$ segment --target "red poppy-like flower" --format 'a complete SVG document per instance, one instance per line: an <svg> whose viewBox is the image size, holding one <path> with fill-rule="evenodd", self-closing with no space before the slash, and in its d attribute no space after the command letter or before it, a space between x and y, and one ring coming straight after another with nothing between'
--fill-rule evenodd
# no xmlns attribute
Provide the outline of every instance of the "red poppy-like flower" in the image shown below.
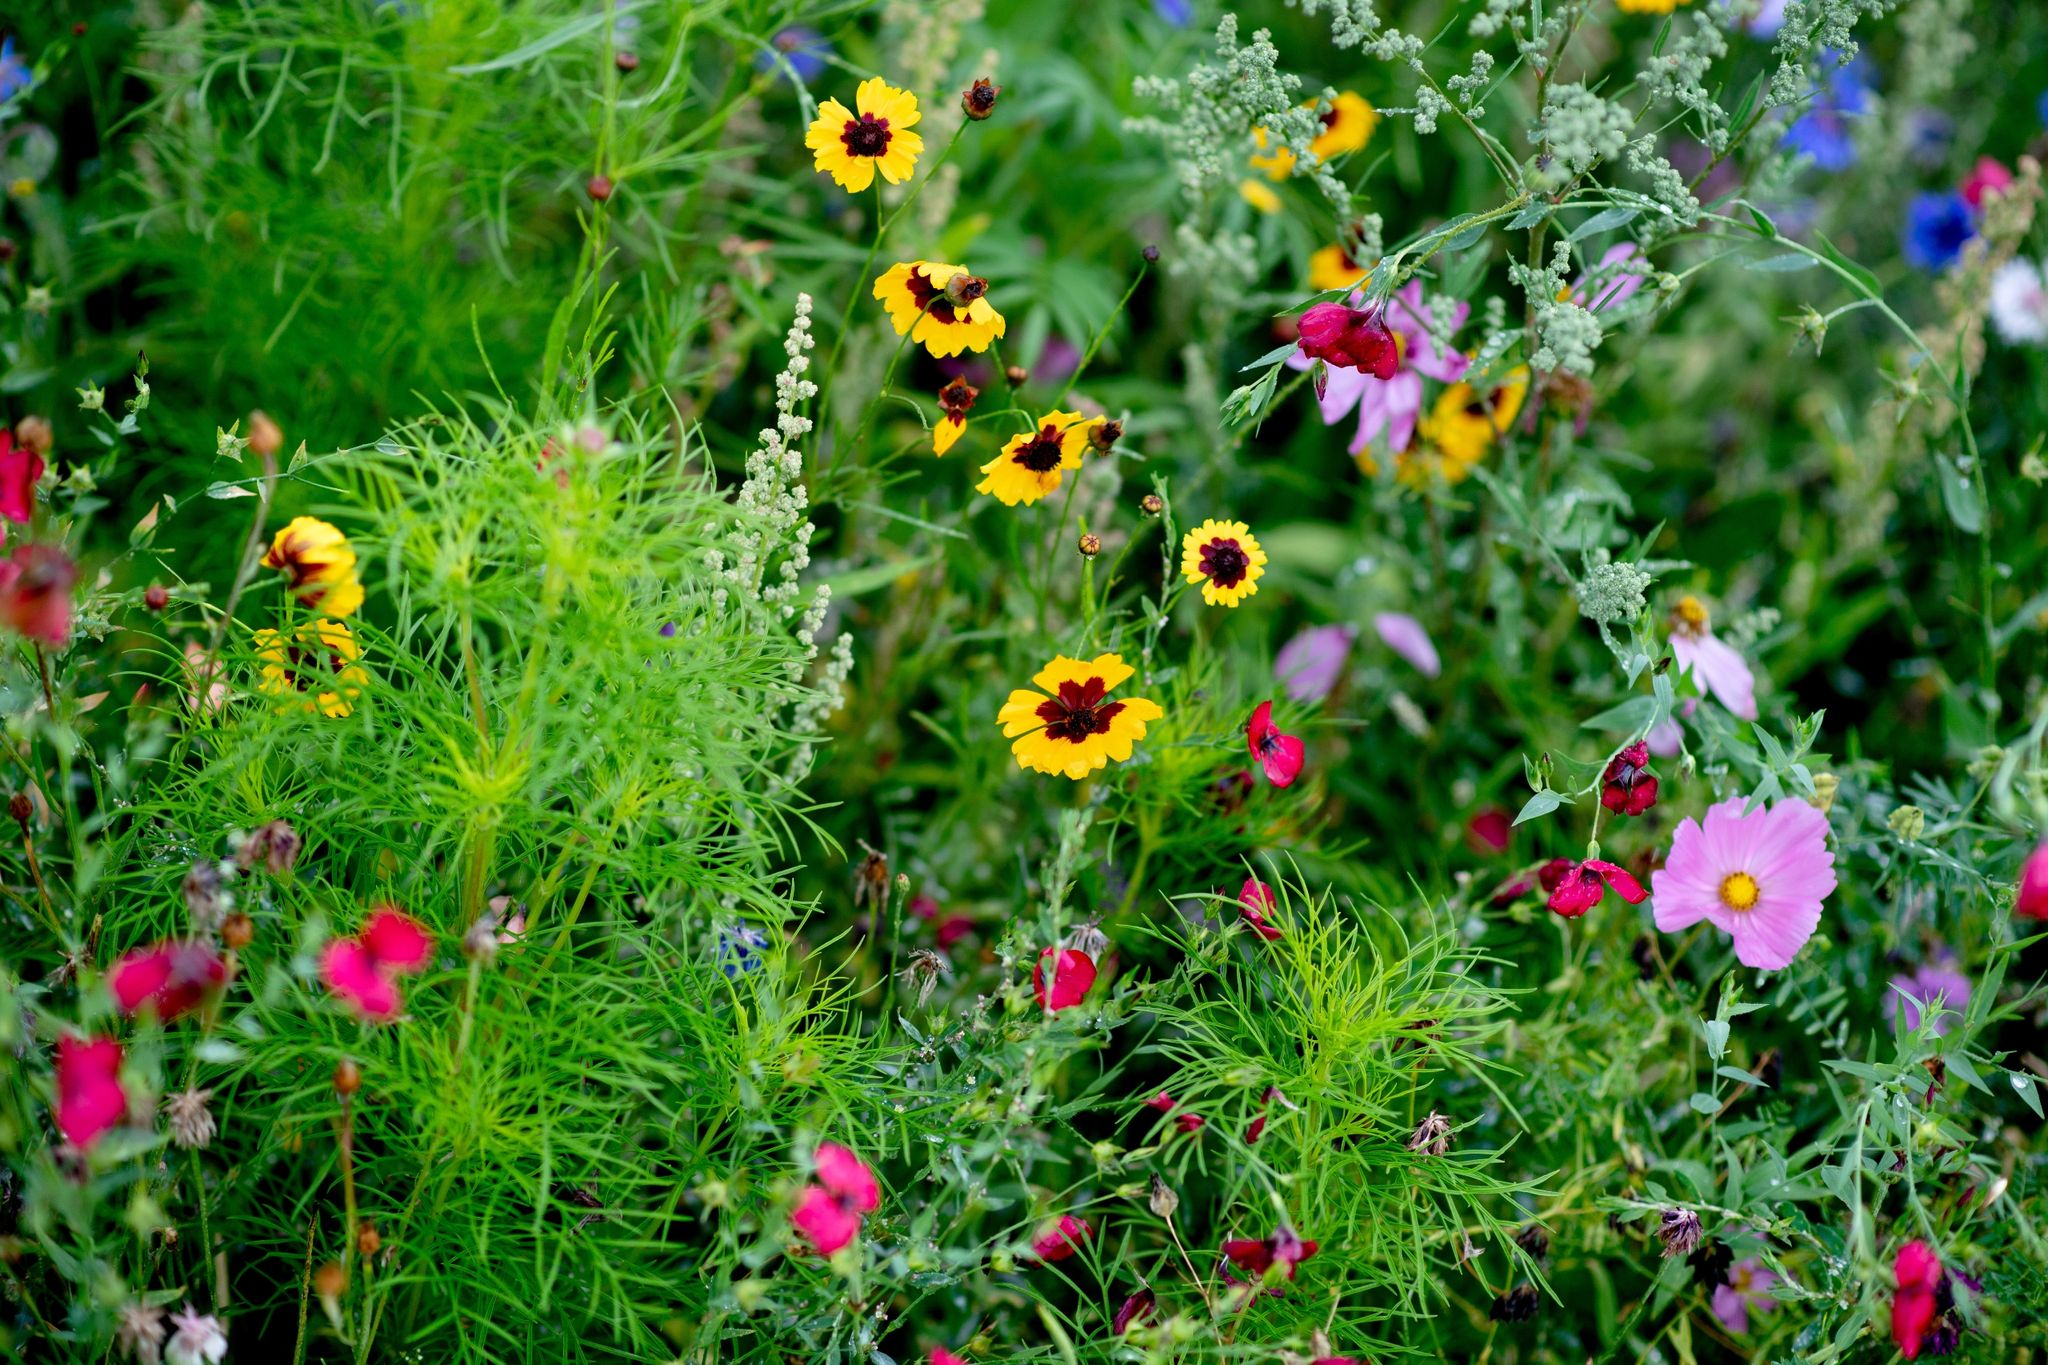
<svg viewBox="0 0 2048 1365"><path fill-rule="evenodd" d="M1490 807L1473 815L1468 821L1466 828L1469 843L1477 853L1498 853L1506 851L1512 836L1512 819L1506 812L1496 808Z"/></svg>
<svg viewBox="0 0 2048 1365"><path fill-rule="evenodd" d="M25 544L17 547L9 559L0 562L0 621L25 637L57 648L68 640L71 621L71 591L77 577L77 567L61 549L53 545Z"/></svg>
<svg viewBox="0 0 2048 1365"><path fill-rule="evenodd" d="M1182 1133L1189 1134L1197 1132L1205 1126L1206 1121L1202 1116L1184 1110L1175 1115L1175 1124ZM1168 1092L1163 1091L1145 1102L1145 1106L1168 1114L1178 1109L1178 1103Z"/></svg>
<svg viewBox="0 0 2048 1365"><path fill-rule="evenodd" d="M1283 788L1292 784L1300 774L1305 760L1304 746L1299 738L1282 733L1271 721L1272 703L1268 701L1259 704L1250 717L1246 730L1247 745L1252 756L1260 765L1273 786Z"/></svg>
<svg viewBox="0 0 2048 1365"><path fill-rule="evenodd" d="M16 524L26 524L31 520L35 503L35 487L45 471L45 461L40 453L28 445L17 445L11 432L0 428L0 516Z"/></svg>
<svg viewBox="0 0 2048 1365"><path fill-rule="evenodd" d="M1268 1239L1228 1239L1222 1245L1223 1256L1240 1270L1253 1275L1262 1275L1276 1264L1282 1268L1287 1279L1294 1279L1297 1265L1312 1257L1318 1251L1318 1242L1300 1238L1292 1228L1283 1225Z"/></svg>
<svg viewBox="0 0 2048 1365"><path fill-rule="evenodd" d="M1080 1004L1097 979L1097 965L1092 957L1076 949L1055 949L1049 947L1043 951L1033 969L1032 978L1034 994L1042 1008L1054 1013ZM1049 968L1051 977L1050 990L1046 978Z"/></svg>
<svg viewBox="0 0 2048 1365"><path fill-rule="evenodd" d="M364 1018L381 1021L395 1017L400 1009L396 975L421 971L431 955L433 940L426 928L391 905L376 906L355 938L330 941L321 958L321 975L328 988Z"/></svg>
<svg viewBox="0 0 2048 1365"><path fill-rule="evenodd" d="M1277 908L1277 899L1273 889L1255 878L1248 878L1241 887L1238 899L1241 917L1255 932L1268 941L1274 941L1283 937L1282 931L1266 919L1266 912Z"/></svg>
<svg viewBox="0 0 2048 1365"><path fill-rule="evenodd" d="M1058 1262L1072 1257L1093 1234L1092 1226L1084 1219L1072 1214L1065 1214L1043 1226L1031 1242L1033 1254L1042 1262Z"/></svg>
<svg viewBox="0 0 2048 1365"><path fill-rule="evenodd" d="M1309 308L1299 318L1300 347L1303 354L1337 367L1357 369L1381 380L1393 379L1399 364L1399 351L1393 335L1378 313L1354 309L1328 301Z"/></svg>
<svg viewBox="0 0 2048 1365"><path fill-rule="evenodd" d="M2048 921L2048 842L2043 842L2029 857L2023 867L2014 908L2015 915L2020 918L2039 921Z"/></svg>
<svg viewBox="0 0 2048 1365"><path fill-rule="evenodd" d="M1641 815L1654 806L1658 797L1658 777L1648 769L1649 751L1646 743L1639 741L1628 746L1613 758L1605 770L1601 795L1602 805L1611 812L1631 816Z"/></svg>
<svg viewBox="0 0 2048 1365"><path fill-rule="evenodd" d="M1564 918L1578 918L1598 904L1610 888L1630 905L1640 904L1649 894L1625 868L1611 862L1594 859L1568 866L1548 900L1548 908Z"/></svg>
<svg viewBox="0 0 2048 1365"><path fill-rule="evenodd" d="M65 1036L57 1040L55 1064L57 1126L65 1138L82 1149L89 1149L103 1134L123 1122L128 1115L128 1100L118 1078L123 1056L119 1043L111 1038L83 1040Z"/></svg>
<svg viewBox="0 0 2048 1365"><path fill-rule="evenodd" d="M1133 1323L1152 1317L1156 1310L1156 1294L1148 1288L1143 1288L1129 1296L1120 1307L1112 1319L1113 1335L1121 1337Z"/></svg>
<svg viewBox="0 0 2048 1365"><path fill-rule="evenodd" d="M1937 1253L1922 1240L1914 1239L1900 1249L1895 1259L1894 1270L1897 1286L1892 1305L1892 1334L1895 1345L1906 1359L1916 1359L1921 1351L1924 1338L1937 1315L1936 1292L1942 1278L1942 1269Z"/></svg>
<svg viewBox="0 0 2048 1365"><path fill-rule="evenodd" d="M880 1189L869 1167L847 1148L828 1142L819 1144L814 1159L817 1182L807 1187L790 1217L793 1226L822 1254L830 1255L854 1240L859 1235L864 1215L879 1206Z"/></svg>
<svg viewBox="0 0 2048 1365"><path fill-rule="evenodd" d="M132 1015L149 1003L161 1020L168 1022L197 1007L209 993L226 981L226 965L209 945L199 942L166 942L122 956L107 978L121 1012Z"/></svg>

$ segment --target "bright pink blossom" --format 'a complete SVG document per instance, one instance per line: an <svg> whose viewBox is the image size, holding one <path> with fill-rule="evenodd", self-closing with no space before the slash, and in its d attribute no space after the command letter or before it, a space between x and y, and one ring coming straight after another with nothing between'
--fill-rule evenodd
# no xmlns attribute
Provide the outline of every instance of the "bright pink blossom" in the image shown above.
<svg viewBox="0 0 2048 1365"><path fill-rule="evenodd" d="M1489 807L1476 813L1468 819L1466 827L1467 841L1475 852L1496 854L1506 851L1512 838L1512 819L1507 812L1495 807Z"/></svg>
<svg viewBox="0 0 2048 1365"><path fill-rule="evenodd" d="M1238 899L1241 916L1248 925L1265 940L1274 941L1283 937L1282 931L1266 919L1266 914L1277 907L1277 899L1272 888L1255 878L1248 878L1241 887Z"/></svg>
<svg viewBox="0 0 2048 1365"><path fill-rule="evenodd" d="M1305 747L1299 738L1282 732L1271 722L1272 702L1266 701L1256 707L1247 724L1246 732L1247 746L1252 756L1261 766L1269 782L1275 787L1284 788L1292 784L1300 774L1305 761Z"/></svg>
<svg viewBox="0 0 2048 1365"><path fill-rule="evenodd" d="M1777 1304L1768 1292L1780 1278L1758 1259L1749 1258L1732 1265L1725 1282L1714 1289L1710 1305L1716 1316L1732 1333L1748 1333L1751 1313L1772 1311Z"/></svg>
<svg viewBox="0 0 2048 1365"><path fill-rule="evenodd" d="M1207 1121L1200 1115L1182 1109L1175 1116L1176 1127L1184 1134L1192 1134L1201 1130ZM1179 1108L1178 1103L1167 1091L1161 1091L1152 1098L1144 1102L1145 1106L1163 1113L1173 1113Z"/></svg>
<svg viewBox="0 0 2048 1365"><path fill-rule="evenodd" d="M2038 921L2048 921L2048 842L2044 842L2035 849L2024 864L2019 881L2014 913L2019 918Z"/></svg>
<svg viewBox="0 0 2048 1365"><path fill-rule="evenodd" d="M1927 1332L1937 1315L1936 1291L1942 1277L1942 1269L1938 1256L1923 1240L1915 1239L1902 1246L1895 1259L1894 1272L1897 1286L1892 1305L1891 1326L1893 1341L1902 1355L1909 1360L1918 1358Z"/></svg>
<svg viewBox="0 0 2048 1365"><path fill-rule="evenodd" d="M1113 1335L1121 1338L1133 1323L1152 1317L1156 1310L1156 1295L1150 1288L1143 1288L1129 1296L1119 1308L1114 1316L1112 1325Z"/></svg>
<svg viewBox="0 0 2048 1365"><path fill-rule="evenodd" d="M336 939L328 944L321 958L321 976L327 987L364 1018L381 1021L396 1017L400 1004L396 976L422 970L431 956L433 939L425 927L394 907L381 904L373 910L355 939Z"/></svg>
<svg viewBox="0 0 2048 1365"><path fill-rule="evenodd" d="M77 577L76 566L63 550L53 545L25 544L16 547L9 559L0 560L0 621L25 637L58 648L68 640L72 614L71 592Z"/></svg>
<svg viewBox="0 0 2048 1365"><path fill-rule="evenodd" d="M1988 156L1981 156L1961 186L1961 194L1972 210L1980 209L1986 192L2003 191L2013 183L2013 175L2000 161Z"/></svg>
<svg viewBox="0 0 2048 1365"><path fill-rule="evenodd" d="M870 1168L848 1148L828 1142L819 1144L814 1157L816 1183L806 1187L791 1214L792 1225L822 1254L831 1255L858 1237L864 1215L879 1207L880 1189Z"/></svg>
<svg viewBox="0 0 2048 1365"><path fill-rule="evenodd" d="M128 1100L119 1079L123 1056L119 1043L111 1038L85 1040L64 1036L57 1039L55 1065L57 1126L65 1139L82 1149L88 1149L105 1133L122 1123L128 1115Z"/></svg>
<svg viewBox="0 0 2048 1365"><path fill-rule="evenodd" d="M1592 859L1568 867L1561 875L1547 902L1549 909L1564 918L1578 918L1599 904L1608 890L1612 890L1630 905L1640 904L1648 894L1632 874L1620 866L1608 861Z"/></svg>
<svg viewBox="0 0 2048 1365"><path fill-rule="evenodd" d="M929 1354L928 1365L969 1365L965 1359L944 1348L934 1348Z"/></svg>
<svg viewBox="0 0 2048 1365"><path fill-rule="evenodd" d="M1441 674L1440 658L1426 630L1416 618L1406 613L1388 613L1375 614L1372 624L1384 643L1427 677L1434 679Z"/></svg>
<svg viewBox="0 0 2048 1365"><path fill-rule="evenodd" d="M1750 967L1777 970L1790 964L1818 928L1823 900L1835 889L1834 856L1827 846L1828 818L1805 801L1787 800L1744 813L1745 801L1734 797L1709 808L1703 824L1687 817L1675 830L1666 865L1652 874L1655 924L1660 931L1673 934L1704 919L1731 936L1738 960Z"/></svg>
<svg viewBox="0 0 2048 1365"><path fill-rule="evenodd" d="M1318 1242L1300 1238L1292 1228L1282 1225L1269 1239L1228 1239L1222 1245L1222 1252L1227 1261L1238 1269L1253 1275L1261 1275L1274 1266L1281 1266L1287 1279L1294 1279L1297 1265L1317 1254Z"/></svg>
<svg viewBox="0 0 2048 1365"><path fill-rule="evenodd" d="M1445 308L1425 304L1420 281L1412 279L1389 300L1381 316L1394 339L1397 364L1383 374L1365 367L1328 369L1316 394L1324 425L1337 425L1356 407L1359 427L1348 449L1353 455L1365 452L1375 439L1384 436L1387 449L1395 454L1408 449L1423 405L1425 377L1446 384L1460 381L1470 365L1467 356L1438 343L1431 318L1442 315L1451 334L1463 325L1469 314L1469 305L1460 300ZM1313 358L1306 345L1286 362L1291 369L1308 369Z"/></svg>
<svg viewBox="0 0 2048 1365"><path fill-rule="evenodd" d="M1332 301L1311 306L1299 319L1300 352L1309 358L1324 360L1329 367L1362 371L1382 380L1392 379L1399 363L1399 352L1393 335L1378 310L1359 310Z"/></svg>
<svg viewBox="0 0 2048 1365"><path fill-rule="evenodd" d="M1031 1242L1033 1254L1042 1262L1058 1262L1072 1257L1093 1234L1093 1229L1087 1221L1072 1214L1065 1214L1042 1226Z"/></svg>
<svg viewBox="0 0 2048 1365"><path fill-rule="evenodd" d="M1097 977L1097 963L1087 954L1072 948L1058 950L1048 947L1041 954L1033 969L1032 979L1034 994L1042 1008L1052 1013L1079 1005L1092 987ZM1051 979L1049 986L1046 978L1049 972Z"/></svg>
<svg viewBox="0 0 2048 1365"><path fill-rule="evenodd" d="M39 452L25 445L17 445L11 432L0 428L0 516L16 524L26 524L32 519L35 503L35 489L45 470L45 461Z"/></svg>
<svg viewBox="0 0 2048 1365"><path fill-rule="evenodd" d="M124 955L109 975L109 986L122 1013L133 1015L148 1002L161 1020L168 1022L198 1006L208 993L226 981L226 965L212 947L200 942L167 942Z"/></svg>

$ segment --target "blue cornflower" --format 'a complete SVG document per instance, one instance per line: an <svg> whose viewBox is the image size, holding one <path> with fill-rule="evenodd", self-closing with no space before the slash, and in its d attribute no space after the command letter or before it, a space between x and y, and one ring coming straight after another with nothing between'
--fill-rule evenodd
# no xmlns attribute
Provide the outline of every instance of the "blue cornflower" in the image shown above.
<svg viewBox="0 0 2048 1365"><path fill-rule="evenodd" d="M1170 25L1183 28L1193 20L1193 7L1192 0L1153 0L1154 11L1160 19Z"/></svg>
<svg viewBox="0 0 2048 1365"><path fill-rule="evenodd" d="M799 80L807 84L816 80L825 71L831 46L818 31L803 25L789 25L776 32L770 40L772 46L783 58ZM762 70L783 70L773 53L762 52L757 54L755 65Z"/></svg>
<svg viewBox="0 0 2048 1365"><path fill-rule="evenodd" d="M1870 89L1865 61L1860 57L1829 72L1817 88L1815 103L1782 135L1781 146L1806 155L1822 170L1832 172L1844 171L1857 161L1850 120L1866 111Z"/></svg>
<svg viewBox="0 0 2048 1365"><path fill-rule="evenodd" d="M1908 205L1902 252L1909 263L1921 270L1934 271L1945 269L1956 261L1966 244L1977 235L1974 217L1967 202L1959 192L1921 192Z"/></svg>
<svg viewBox="0 0 2048 1365"><path fill-rule="evenodd" d="M740 921L718 929L717 963L729 980L754 971L761 965L760 952L768 946L770 940L759 930Z"/></svg>
<svg viewBox="0 0 2048 1365"><path fill-rule="evenodd" d="M13 37L0 39L0 104L10 100L17 94L27 90L34 82L33 72L27 60L15 51Z"/></svg>
<svg viewBox="0 0 2048 1365"><path fill-rule="evenodd" d="M2048 92L2044 92L2040 97L2037 106L2037 113L2043 125L2048 125Z"/></svg>

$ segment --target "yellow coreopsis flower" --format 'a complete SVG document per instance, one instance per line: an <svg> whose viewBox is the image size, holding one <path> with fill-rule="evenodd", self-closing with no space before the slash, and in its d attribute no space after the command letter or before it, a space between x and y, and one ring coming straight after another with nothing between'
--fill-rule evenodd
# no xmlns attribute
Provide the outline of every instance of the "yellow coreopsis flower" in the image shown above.
<svg viewBox="0 0 2048 1365"><path fill-rule="evenodd" d="M1245 523L1208 520L1185 534L1182 543L1181 570L1187 582L1200 584L1205 603L1235 608L1244 598L1254 595L1268 559Z"/></svg>
<svg viewBox="0 0 2048 1365"><path fill-rule="evenodd" d="M1484 395L1465 382L1449 385L1438 396L1429 413L1418 422L1418 434L1442 453L1447 465L1463 466L1453 483L1469 475L1469 469L1483 458L1491 446L1516 420L1527 392L1529 372L1518 367Z"/></svg>
<svg viewBox="0 0 2048 1365"><path fill-rule="evenodd" d="M922 135L911 131L921 118L915 96L876 77L862 82L856 92L857 115L835 99L824 100L806 135L806 146L813 151L816 169L850 192L864 191L871 185L878 170L885 181L895 185L910 178L923 147Z"/></svg>
<svg viewBox="0 0 2048 1365"><path fill-rule="evenodd" d="M967 414L977 400L979 391L962 377L956 376L942 387L937 396L942 412L933 429L934 456L942 457L946 454L964 431L967 421Z"/></svg>
<svg viewBox="0 0 2048 1365"><path fill-rule="evenodd" d="M1277 194L1268 186L1254 179L1247 178L1241 181L1238 188L1242 198L1255 209L1264 214L1275 214L1281 210L1282 202Z"/></svg>
<svg viewBox="0 0 2048 1365"><path fill-rule="evenodd" d="M1020 767L1079 780L1113 759L1120 762L1130 759L1134 742L1144 737L1148 723L1164 718L1162 708L1148 699L1111 700L1107 695L1135 673L1115 654L1105 653L1088 662L1059 655L1032 679L1041 692L1014 690L997 716Z"/></svg>
<svg viewBox="0 0 2048 1365"><path fill-rule="evenodd" d="M256 630L253 641L260 664L260 689L267 694L285 698L299 698L303 708L334 718L348 716L368 675L360 663L361 647L344 622L324 619L299 627L289 639L273 629Z"/></svg>
<svg viewBox="0 0 2048 1365"><path fill-rule="evenodd" d="M1081 413L1053 411L1042 416L1034 430L1011 438L997 457L980 468L985 477L975 491L992 495L1007 506L1034 503L1060 487L1065 470L1080 468L1092 428L1102 419L1085 419Z"/></svg>
<svg viewBox="0 0 2048 1365"><path fill-rule="evenodd" d="M357 611L365 595L355 573L357 558L346 536L336 526L309 516L297 517L276 534L262 564L287 573L289 586L307 607L331 617L343 618Z"/></svg>
<svg viewBox="0 0 2048 1365"><path fill-rule="evenodd" d="M1310 151L1319 162L1364 148L1376 128L1380 116L1371 104L1356 92L1344 91L1334 97L1331 107L1320 114L1323 130L1310 142ZM1297 159L1293 150L1283 146L1274 146L1266 128L1253 130L1253 139L1260 152L1250 158L1250 164L1275 181L1284 180L1293 172ZM1301 107L1313 108L1313 101Z"/></svg>
<svg viewBox="0 0 2048 1365"><path fill-rule="evenodd" d="M1309 263L1309 285L1312 290L1321 291L1364 286L1371 272L1353 260L1342 245L1333 244L1321 248L1312 254Z"/></svg>
<svg viewBox="0 0 2048 1365"><path fill-rule="evenodd" d="M913 342L924 345L932 356L941 358L959 355L963 350L986 351L992 342L1006 334L1006 321L986 299L987 281L972 275L962 266L921 260L896 264L875 281L872 296L883 303L898 336L908 333Z"/></svg>
<svg viewBox="0 0 2048 1365"><path fill-rule="evenodd" d="M1690 3L1690 0L1616 0L1617 8L1625 13L1670 14L1680 5Z"/></svg>

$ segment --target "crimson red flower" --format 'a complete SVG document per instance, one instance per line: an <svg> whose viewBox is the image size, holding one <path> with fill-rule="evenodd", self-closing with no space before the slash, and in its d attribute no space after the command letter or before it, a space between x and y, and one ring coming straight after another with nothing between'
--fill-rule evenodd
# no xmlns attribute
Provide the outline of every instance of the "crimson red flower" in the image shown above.
<svg viewBox="0 0 2048 1365"><path fill-rule="evenodd" d="M2020 918L2039 921L2048 921L2048 842L2043 842L2029 857L2023 867L2014 908L2015 915Z"/></svg>
<svg viewBox="0 0 2048 1365"><path fill-rule="evenodd" d="M1248 878L1241 887L1238 899L1242 918L1255 932L1268 941L1275 941L1283 936L1282 931L1266 919L1266 912L1276 909L1277 899L1272 889L1255 878Z"/></svg>
<svg viewBox="0 0 2048 1365"><path fill-rule="evenodd" d="M1894 1270L1897 1286L1892 1306L1892 1334L1895 1345L1906 1359L1916 1359L1921 1351L1924 1337L1937 1315L1936 1292L1942 1278L1942 1268L1937 1254L1923 1240L1915 1239L1902 1246L1895 1259Z"/></svg>
<svg viewBox="0 0 2048 1365"><path fill-rule="evenodd" d="M1361 370L1383 381L1395 377L1400 355L1392 333L1377 312L1359 310L1328 301L1309 308L1299 318L1300 350L1309 358L1320 359L1333 366Z"/></svg>
<svg viewBox="0 0 2048 1365"><path fill-rule="evenodd" d="M880 1189L869 1167L846 1147L827 1142L819 1144L814 1157L816 1184L808 1185L790 1216L792 1224L821 1254L831 1255L858 1237L864 1215L879 1206Z"/></svg>
<svg viewBox="0 0 2048 1365"><path fill-rule="evenodd" d="M45 461L40 453L27 445L16 445L11 432L0 428L0 517L17 524L26 524L31 520L35 504L35 487L45 471Z"/></svg>
<svg viewBox="0 0 2048 1365"><path fill-rule="evenodd" d="M161 1020L168 1022L197 1007L208 994L226 981L226 965L209 945L199 942L166 942L122 956L109 976L109 984L121 1012L132 1015L149 1003Z"/></svg>
<svg viewBox="0 0 2048 1365"><path fill-rule="evenodd" d="M1474 814L1467 823L1468 840L1476 851L1498 853L1507 850L1512 835L1512 820L1505 811L1491 807Z"/></svg>
<svg viewBox="0 0 2048 1365"><path fill-rule="evenodd" d="M1536 872L1538 883L1547 894L1554 892L1574 866L1567 858L1553 858L1548 860L1539 867Z"/></svg>
<svg viewBox="0 0 2048 1365"><path fill-rule="evenodd" d="M53 545L27 544L18 546L7 560L0 561L0 621L28 638L57 648L67 642L71 621L71 590L77 578L77 567L61 549Z"/></svg>
<svg viewBox="0 0 2048 1365"><path fill-rule="evenodd" d="M65 1036L57 1040L55 1063L57 1127L66 1139L82 1149L89 1149L103 1134L122 1123L128 1115L128 1100L118 1078L123 1056L119 1043L111 1038L83 1040Z"/></svg>
<svg viewBox="0 0 2048 1365"><path fill-rule="evenodd" d="M1052 1013L1079 1005L1092 987L1097 977L1097 965L1092 957L1076 949L1056 949L1048 947L1041 954L1033 969L1032 980L1034 994L1041 1007ZM1050 993L1045 978L1049 966L1051 976Z"/></svg>
<svg viewBox="0 0 2048 1365"><path fill-rule="evenodd" d="M321 958L321 976L327 987L364 1018L382 1021L396 1016L400 1007L396 975L423 970L431 954L433 940L426 928L391 905L375 907L356 938L330 941Z"/></svg>
<svg viewBox="0 0 2048 1365"><path fill-rule="evenodd" d="M1255 708L1247 724L1246 735L1248 748L1252 756L1260 765L1273 786L1283 788L1292 784L1300 774L1305 760L1304 746L1299 738L1282 733L1271 721L1272 701L1265 701Z"/></svg>
<svg viewBox="0 0 2048 1365"><path fill-rule="evenodd" d="M1318 1251L1318 1242L1300 1238L1290 1226L1282 1225L1269 1239L1228 1239L1222 1245L1223 1256L1233 1265L1249 1274L1261 1275L1274 1266L1282 1267L1286 1279L1293 1280L1298 1264L1312 1257Z"/></svg>
<svg viewBox="0 0 2048 1365"><path fill-rule="evenodd" d="M1152 1317L1156 1310L1156 1294L1148 1288L1141 1288L1126 1299L1113 1317L1113 1335L1121 1337L1132 1323Z"/></svg>
<svg viewBox="0 0 2048 1365"><path fill-rule="evenodd" d="M1175 1124L1183 1134L1195 1133L1205 1126L1206 1121L1202 1116L1184 1110L1175 1115ZM1178 1108L1178 1103L1168 1092L1162 1091L1154 1097L1144 1102L1146 1106L1164 1113L1172 1112Z"/></svg>
<svg viewBox="0 0 2048 1365"><path fill-rule="evenodd" d="M1072 1257L1093 1234L1092 1227L1087 1221L1072 1214L1065 1214L1043 1226L1032 1241L1032 1252L1041 1262L1058 1262Z"/></svg>
<svg viewBox="0 0 2048 1365"><path fill-rule="evenodd" d="M1647 743L1639 741L1626 747L1611 760L1604 773L1601 797L1602 805L1611 812L1631 816L1641 815L1654 806L1658 797L1658 777L1648 769L1649 755Z"/></svg>
<svg viewBox="0 0 2048 1365"><path fill-rule="evenodd" d="M1621 866L1604 860L1591 859L1568 867L1549 897L1548 908L1564 918L1577 918L1598 904L1610 888L1630 905L1640 904L1649 895L1634 876Z"/></svg>

